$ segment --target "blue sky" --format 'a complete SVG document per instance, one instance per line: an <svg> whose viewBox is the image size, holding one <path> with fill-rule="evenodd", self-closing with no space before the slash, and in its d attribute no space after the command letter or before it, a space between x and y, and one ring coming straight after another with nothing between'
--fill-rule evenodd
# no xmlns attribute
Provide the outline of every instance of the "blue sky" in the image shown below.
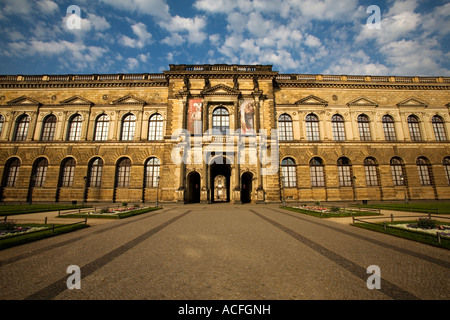
<svg viewBox="0 0 450 320"><path fill-rule="evenodd" d="M322 74L450 76L450 2L441 0L387 0L383 1L359 0L198 0L190 1L154 0L0 0L0 74L49 74L158 73L168 69L170 64L270 64L279 73ZM71 4L80 7L80 29L69 29L67 9ZM380 29L368 29L367 20L374 12L366 13L370 5L379 6L381 15Z"/></svg>

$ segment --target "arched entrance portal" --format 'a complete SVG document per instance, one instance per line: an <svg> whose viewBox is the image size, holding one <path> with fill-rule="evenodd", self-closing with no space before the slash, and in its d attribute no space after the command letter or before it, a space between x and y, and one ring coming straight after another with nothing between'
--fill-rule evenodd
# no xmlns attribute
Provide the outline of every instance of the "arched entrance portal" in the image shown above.
<svg viewBox="0 0 450 320"><path fill-rule="evenodd" d="M241 183L241 202L244 203L250 203L251 201L252 188L252 184L253 174L249 172L246 172L242 174Z"/></svg>
<svg viewBox="0 0 450 320"><path fill-rule="evenodd" d="M230 186L231 166L227 163L226 158L218 157L211 162L210 169L210 181L211 185L210 188L211 192L210 197L212 203L223 202L230 202Z"/></svg>
<svg viewBox="0 0 450 320"><path fill-rule="evenodd" d="M194 171L195 172L191 172L188 176L188 183L186 203L199 203L200 201L200 183L201 179L199 173Z"/></svg>

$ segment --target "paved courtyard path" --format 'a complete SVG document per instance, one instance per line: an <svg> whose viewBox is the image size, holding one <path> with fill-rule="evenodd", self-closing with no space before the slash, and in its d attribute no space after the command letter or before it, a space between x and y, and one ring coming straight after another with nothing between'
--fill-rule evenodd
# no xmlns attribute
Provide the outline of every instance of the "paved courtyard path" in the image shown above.
<svg viewBox="0 0 450 320"><path fill-rule="evenodd" d="M281 209L275 205L196 204L192 205L166 205L163 209L131 218L100 223L78 231L0 251L0 299L7 300L39 299L88 300L106 299L199 300L329 299L338 300L361 299L380 300L393 299L450 299L450 251L350 226L345 224L303 215ZM67 289L68 267L74 265L80 267L81 289ZM380 271L380 288L369 289L366 282L372 274L367 272L368 266L377 266Z"/></svg>

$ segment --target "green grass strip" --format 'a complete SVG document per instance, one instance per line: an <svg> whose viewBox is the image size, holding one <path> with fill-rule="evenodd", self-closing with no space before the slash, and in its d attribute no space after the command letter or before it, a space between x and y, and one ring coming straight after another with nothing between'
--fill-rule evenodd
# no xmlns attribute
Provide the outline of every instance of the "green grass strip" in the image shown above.
<svg viewBox="0 0 450 320"><path fill-rule="evenodd" d="M380 215L379 213L375 212L361 211L353 210L349 211L347 210L339 212L331 213L333 212L323 212L322 214L319 212L297 208L291 207L282 207L280 208L296 212L313 216L321 218L350 217L353 216L369 216Z"/></svg>
<svg viewBox="0 0 450 320"><path fill-rule="evenodd" d="M57 205L35 204L27 204L23 205L0 205L0 216L4 216L34 213L52 211L66 210L83 208L87 208L89 206L75 205Z"/></svg>
<svg viewBox="0 0 450 320"><path fill-rule="evenodd" d="M359 223L350 224L353 226L394 236L418 242L446 249L450 249L450 239L441 237L441 243L438 242L437 236L432 235L424 233L418 231L406 230L397 228L389 227L390 224L411 223L417 223L417 221L400 221L392 223L386 223L386 231L384 227L384 223ZM436 222L439 224L444 224L441 222Z"/></svg>
<svg viewBox="0 0 450 320"><path fill-rule="evenodd" d="M103 214L71 214L61 215L58 217L63 218L82 218L82 219L86 218L91 219L91 218L96 219L96 218L103 219L121 219L130 217L157 210L162 209L162 207L149 207L147 208L139 209L115 214L111 214L107 213Z"/></svg>
<svg viewBox="0 0 450 320"><path fill-rule="evenodd" d="M70 232L88 227L89 226L81 222L76 224L64 225L54 225L55 227L52 232L52 225L38 225L34 224L33 226L44 226L49 228L40 231L36 231L31 233L24 233L20 235L10 236L11 237L0 238L0 250L23 244L28 243L34 241L43 239ZM16 225L19 226L32 226L29 224Z"/></svg>

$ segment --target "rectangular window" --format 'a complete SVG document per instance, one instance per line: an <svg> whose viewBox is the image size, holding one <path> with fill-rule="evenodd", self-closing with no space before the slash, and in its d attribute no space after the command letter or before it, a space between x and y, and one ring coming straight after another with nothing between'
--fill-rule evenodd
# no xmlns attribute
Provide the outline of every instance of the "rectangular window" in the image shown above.
<svg viewBox="0 0 450 320"><path fill-rule="evenodd" d="M310 166L311 186L314 187L324 187L325 185L325 180L323 166Z"/></svg>
<svg viewBox="0 0 450 320"><path fill-rule="evenodd" d="M366 181L367 186L378 186L379 184L378 185L377 167L374 165L367 165L366 167L365 165Z"/></svg>
<svg viewBox="0 0 450 320"><path fill-rule="evenodd" d="M340 186L352 186L352 183L350 166L338 166L339 180Z"/></svg>

